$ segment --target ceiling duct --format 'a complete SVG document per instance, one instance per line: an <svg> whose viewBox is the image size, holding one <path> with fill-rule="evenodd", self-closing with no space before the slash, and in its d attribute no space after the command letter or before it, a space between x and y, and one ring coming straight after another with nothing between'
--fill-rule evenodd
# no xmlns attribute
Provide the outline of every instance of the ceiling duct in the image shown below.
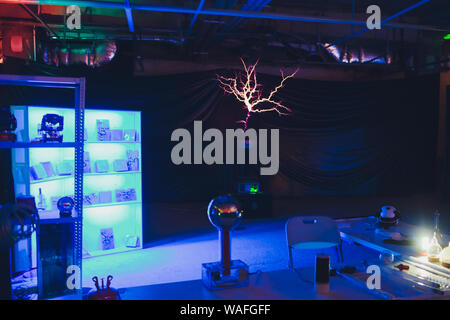
<svg viewBox="0 0 450 320"><path fill-rule="evenodd" d="M84 65L92 67L98 67L111 61L115 56L117 49L116 45L114 41L98 41L94 42L68 42L64 44L53 42L47 42L41 43L38 53L38 57L40 61L50 65L60 66L65 65Z"/></svg>
<svg viewBox="0 0 450 320"><path fill-rule="evenodd" d="M393 63L391 55L387 53L385 49L373 48L366 48L359 46L337 45L331 45L327 43L320 43L321 52L325 52L329 54L330 58L335 62L346 63L372 63L389 64Z"/></svg>

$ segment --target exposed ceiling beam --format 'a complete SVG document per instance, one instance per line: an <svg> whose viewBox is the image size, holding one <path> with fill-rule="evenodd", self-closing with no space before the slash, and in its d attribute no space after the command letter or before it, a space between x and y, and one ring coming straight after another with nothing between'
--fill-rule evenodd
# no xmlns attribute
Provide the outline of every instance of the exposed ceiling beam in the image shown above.
<svg viewBox="0 0 450 320"><path fill-rule="evenodd" d="M258 12L217 9L203 9L199 11L196 9L172 6L164 6L142 5L131 5L131 9L153 12L180 13L188 14L211 15L263 19L287 21L310 22L318 23L337 24L360 26L366 26L366 21L362 21L347 19L326 18L320 17L262 12ZM63 6L76 5L82 7L97 7L104 8L125 9L125 3L105 1L93 1L89 0L85 1L77 0L23 0L19 3L47 5L59 5ZM429 26L406 24L400 24L384 24L384 27L391 28L398 28L446 32L450 30ZM18 3L18 0L0 0L0 3Z"/></svg>
<svg viewBox="0 0 450 320"><path fill-rule="evenodd" d="M50 34L58 39L58 41L61 41L60 37L53 31L45 21L43 21L41 17L32 10L25 4L21 4L20 6L32 17L38 21L41 25L45 27Z"/></svg>
<svg viewBox="0 0 450 320"><path fill-rule="evenodd" d="M127 20L129 31L134 34L135 30L133 18L132 11L130 3L130 0L124 0L125 6L125 12Z"/></svg>
<svg viewBox="0 0 450 320"><path fill-rule="evenodd" d="M271 0L248 0L247 3L242 6L240 10L251 11L257 12L262 10L265 6L271 2ZM235 30L243 23L244 19L245 18L234 18L229 20L223 28L224 31L230 31Z"/></svg>
<svg viewBox="0 0 450 320"><path fill-rule="evenodd" d="M186 33L186 39L190 34L191 32L195 22L198 16L198 12L200 12L202 10L205 0L200 0L200 2L197 8L196 12L192 18L190 24L190 25Z"/></svg>

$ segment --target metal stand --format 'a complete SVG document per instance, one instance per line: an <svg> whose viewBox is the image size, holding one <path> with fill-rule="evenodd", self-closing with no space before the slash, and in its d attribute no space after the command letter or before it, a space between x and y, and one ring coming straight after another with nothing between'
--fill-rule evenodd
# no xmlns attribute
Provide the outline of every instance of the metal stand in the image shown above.
<svg viewBox="0 0 450 320"><path fill-rule="evenodd" d="M85 92L85 78L79 78L54 77L42 76L18 75L0 75L0 85L8 85L38 87L63 88L73 89L75 93L74 110L75 108L75 141L57 144L35 143L28 141L13 142L9 141L0 141L0 148L13 149L19 149L59 147L65 147L74 148L75 159L74 186L75 217L69 221L61 219L46 219L46 224L58 224L62 222L70 223L73 231L73 235L71 241L71 245L73 256L71 260L71 264L79 267L79 277L82 278L81 270L82 258L82 229L83 207L83 176L84 126ZM38 278L38 286L41 286L43 282L43 274L47 271L38 267L42 262L39 255L39 238L37 244ZM5 267L4 261L12 261L8 251L8 257L5 253L1 253L0 262L0 270L2 274ZM3 275L0 274L0 291L7 287L11 290L11 286L4 285ZM82 296L82 292L81 288L76 288L72 292L80 297ZM21 192L29 195L29 183L26 183L25 189ZM47 288L40 288L39 291L45 290ZM12 266L9 262L9 270ZM65 272L63 276L68 276Z"/></svg>
<svg viewBox="0 0 450 320"><path fill-rule="evenodd" d="M249 270L248 266L240 260L231 260L231 230L223 229L219 231L220 256L221 260L218 262L208 263L202 264L202 279L204 284L208 289L212 290L247 286L249 281L248 278Z"/></svg>

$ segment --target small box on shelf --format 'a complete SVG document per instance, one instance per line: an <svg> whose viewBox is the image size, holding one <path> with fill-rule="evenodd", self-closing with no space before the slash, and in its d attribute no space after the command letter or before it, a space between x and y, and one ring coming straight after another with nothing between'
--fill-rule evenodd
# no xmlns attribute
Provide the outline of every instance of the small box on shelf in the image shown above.
<svg viewBox="0 0 450 320"><path fill-rule="evenodd" d="M112 130L111 131L111 140L114 141L123 141L123 130L121 129L114 129Z"/></svg>
<svg viewBox="0 0 450 320"><path fill-rule="evenodd" d="M117 202L132 201L137 201L136 192L134 188L129 188L131 189L123 189L125 190L120 189L116 190L116 200Z"/></svg>
<svg viewBox="0 0 450 320"><path fill-rule="evenodd" d="M127 171L128 171L128 167L127 162L125 159L116 159L118 160L114 160L113 165L114 171L118 172Z"/></svg>
<svg viewBox="0 0 450 320"><path fill-rule="evenodd" d="M57 169L58 175L72 175L73 173L73 161L69 160L63 160L63 161L57 164Z"/></svg>
<svg viewBox="0 0 450 320"><path fill-rule="evenodd" d="M112 192L110 191L101 191L103 192L99 192L98 202L99 204L104 203L111 203L112 201Z"/></svg>
<svg viewBox="0 0 450 320"><path fill-rule="evenodd" d="M47 177L47 173L46 173L45 169L41 163L40 163L30 167L30 174L32 179L35 180L39 180L43 179Z"/></svg>
<svg viewBox="0 0 450 320"><path fill-rule="evenodd" d="M83 168L83 172L86 173L91 173L91 165L90 161L89 152L84 152L83 157L84 164Z"/></svg>
<svg viewBox="0 0 450 320"><path fill-rule="evenodd" d="M109 171L109 165L107 160L97 160L95 163L95 169L97 173L105 173Z"/></svg>

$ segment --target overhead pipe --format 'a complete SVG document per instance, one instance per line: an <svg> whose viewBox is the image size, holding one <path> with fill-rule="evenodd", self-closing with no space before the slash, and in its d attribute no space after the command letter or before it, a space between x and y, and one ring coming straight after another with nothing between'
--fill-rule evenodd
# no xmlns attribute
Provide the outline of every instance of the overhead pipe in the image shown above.
<svg viewBox="0 0 450 320"><path fill-rule="evenodd" d="M61 40L57 34L52 30L46 22L42 20L40 16L32 11L26 4L21 4L20 6L32 17L38 21L41 25L45 27L47 31L55 37L56 37L57 40L61 42Z"/></svg>
<svg viewBox="0 0 450 320"><path fill-rule="evenodd" d="M271 2L271 0L250 0L240 8L243 10L257 12L261 11L267 4ZM224 29L228 31L233 30L234 30L241 24L244 19L245 18L234 18L226 24Z"/></svg>
<svg viewBox="0 0 450 320"><path fill-rule="evenodd" d="M126 16L129 29L130 32L133 33L135 32L134 22L133 19L132 11L131 7L130 0L124 0L125 6L126 6L125 11Z"/></svg>
<svg viewBox="0 0 450 320"><path fill-rule="evenodd" d="M297 16L285 14L258 12L241 11L220 9L204 9L200 10L182 7L170 6L164 6L142 5L134 4L130 6L132 10L137 10L155 12L178 13L225 16L261 19L304 22L336 24L360 26L366 26L366 22L362 21L304 16ZM0 3L16 4L20 3L24 4L45 5L56 5L67 6L74 5L82 7L93 7L119 9L125 10L126 6L121 2L100 1L62 0L0 0ZM410 29L445 32L450 31L428 26L405 24L384 24L385 27L392 28Z"/></svg>

